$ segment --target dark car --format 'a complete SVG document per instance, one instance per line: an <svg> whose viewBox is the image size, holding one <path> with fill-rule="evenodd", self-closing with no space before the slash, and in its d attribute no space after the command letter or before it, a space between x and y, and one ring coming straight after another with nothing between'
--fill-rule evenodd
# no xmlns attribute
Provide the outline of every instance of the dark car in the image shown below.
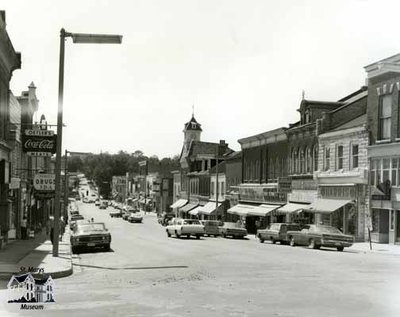
<svg viewBox="0 0 400 317"><path fill-rule="evenodd" d="M301 231L288 231L287 234L290 241L290 246L301 245L308 246L309 248L318 249L322 246L325 247L330 247L337 248L338 251L343 251L344 247L350 247L354 242L354 237L350 235L345 235L338 229L334 227L322 225L314 225L304 225Z"/></svg>
<svg viewBox="0 0 400 317"><path fill-rule="evenodd" d="M122 211L120 210L116 210L114 211L113 211L109 213L110 217L122 217Z"/></svg>
<svg viewBox="0 0 400 317"><path fill-rule="evenodd" d="M204 220L200 222L203 224L205 232L205 235L217 237L217 236L221 235L221 234L219 230L219 221L213 220Z"/></svg>
<svg viewBox="0 0 400 317"><path fill-rule="evenodd" d="M81 248L102 248L109 252L110 248L111 240L111 235L105 227L104 223L86 222L88 223L78 223L72 232L70 240L73 253L77 253Z"/></svg>
<svg viewBox="0 0 400 317"><path fill-rule="evenodd" d="M247 230L244 228L240 227L237 223L231 222L224 222L222 226L219 227L219 231L222 237L226 237L230 236L234 238L244 238L247 234Z"/></svg>
<svg viewBox="0 0 400 317"><path fill-rule="evenodd" d="M173 219L174 217L174 215L170 213L164 213L158 218L158 222L163 226L167 226L169 221Z"/></svg>
<svg viewBox="0 0 400 317"><path fill-rule="evenodd" d="M261 229L257 230L257 234L256 235L260 242L262 244L265 240L269 240L273 243L279 242L282 244L289 243L289 239L287 233L289 231L300 231L302 227L298 224L286 223L272 223L265 229Z"/></svg>

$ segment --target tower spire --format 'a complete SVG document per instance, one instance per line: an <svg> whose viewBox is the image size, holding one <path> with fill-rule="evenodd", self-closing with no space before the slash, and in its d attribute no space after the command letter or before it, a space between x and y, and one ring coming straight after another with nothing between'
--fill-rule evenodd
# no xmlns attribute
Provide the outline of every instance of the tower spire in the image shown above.
<svg viewBox="0 0 400 317"><path fill-rule="evenodd" d="M194 104L192 104L192 117L194 117Z"/></svg>

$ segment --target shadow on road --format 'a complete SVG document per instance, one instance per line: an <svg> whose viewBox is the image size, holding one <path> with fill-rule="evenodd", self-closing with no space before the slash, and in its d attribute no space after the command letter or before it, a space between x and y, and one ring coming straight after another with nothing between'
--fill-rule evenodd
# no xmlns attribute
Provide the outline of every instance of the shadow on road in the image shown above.
<svg viewBox="0 0 400 317"><path fill-rule="evenodd" d="M174 266L163 266L143 267L124 267L120 268L116 267L112 267L100 266L92 265L78 264L74 263L73 266L85 267L90 268L104 269L109 270L145 270L164 269L169 269L184 268L188 268L188 266L178 266L180 265Z"/></svg>

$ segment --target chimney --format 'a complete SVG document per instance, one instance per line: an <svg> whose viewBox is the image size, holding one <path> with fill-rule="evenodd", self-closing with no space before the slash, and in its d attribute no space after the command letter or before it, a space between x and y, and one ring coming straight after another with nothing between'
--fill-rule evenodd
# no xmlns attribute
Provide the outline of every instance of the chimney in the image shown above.
<svg viewBox="0 0 400 317"><path fill-rule="evenodd" d="M222 146L225 146L226 145L225 140L220 140L219 144Z"/></svg>

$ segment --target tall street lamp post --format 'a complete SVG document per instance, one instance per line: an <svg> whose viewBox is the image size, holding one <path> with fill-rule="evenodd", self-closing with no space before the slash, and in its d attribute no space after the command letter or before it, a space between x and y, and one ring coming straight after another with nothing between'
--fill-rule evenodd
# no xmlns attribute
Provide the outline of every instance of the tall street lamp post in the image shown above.
<svg viewBox="0 0 400 317"><path fill-rule="evenodd" d="M60 49L59 72L58 108L57 125L57 140L56 153L55 176L55 201L54 224L53 249L53 256L58 258L59 240L59 224L61 207L60 204L60 198L61 194L60 190L61 166L62 136L63 114L63 101L64 79L64 74L65 40L68 37L72 37L73 43L82 44L122 44L122 35L116 35L93 34L73 33L67 32L62 28L60 32Z"/></svg>

